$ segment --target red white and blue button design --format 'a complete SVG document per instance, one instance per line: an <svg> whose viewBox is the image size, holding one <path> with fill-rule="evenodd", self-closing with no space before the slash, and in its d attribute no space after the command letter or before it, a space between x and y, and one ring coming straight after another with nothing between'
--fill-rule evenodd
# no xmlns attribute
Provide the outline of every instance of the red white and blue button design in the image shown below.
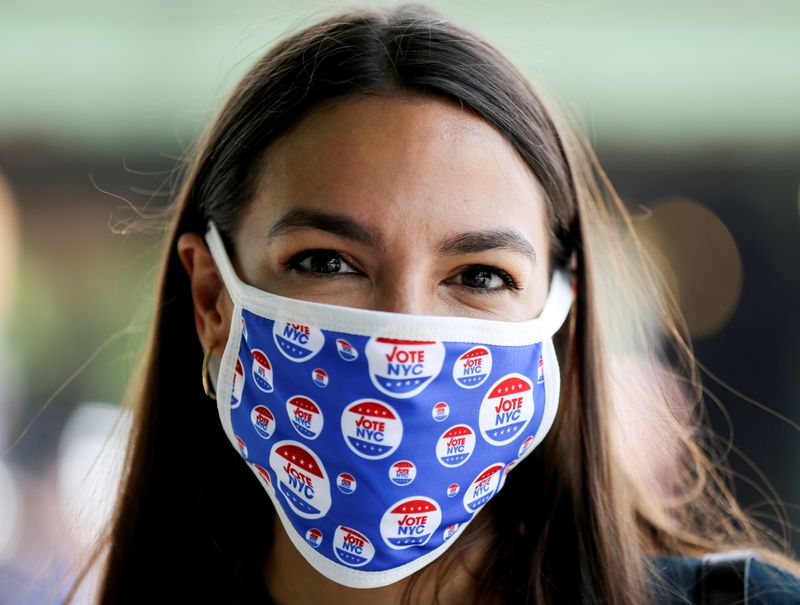
<svg viewBox="0 0 800 605"><path fill-rule="evenodd" d="M358 357L358 351L346 340L340 338L336 340L337 351L338 351L340 357L346 361L355 361Z"/></svg>
<svg viewBox="0 0 800 605"><path fill-rule="evenodd" d="M341 562L353 567L360 567L370 562L375 554L375 549L373 544L363 533L339 524L334 535L334 551L335 555Z"/></svg>
<svg viewBox="0 0 800 605"><path fill-rule="evenodd" d="M324 369L320 368L315 368L312 372L312 380L315 385L321 388L325 388L329 382L329 378L328 374Z"/></svg>
<svg viewBox="0 0 800 605"><path fill-rule="evenodd" d="M425 544L431 537L441 523L442 515L440 507L433 499L422 496L414 496L395 503L386 511L381 520L380 527L381 535L387 545L395 549L403 549Z"/></svg>
<svg viewBox="0 0 800 605"><path fill-rule="evenodd" d="M341 472L337 477L337 486L340 492L344 494L351 494L356 491L357 483L355 478L351 473Z"/></svg>
<svg viewBox="0 0 800 605"><path fill-rule="evenodd" d="M240 436L236 436L236 440L238 448L242 457L246 459L248 458L248 449L244 441Z"/></svg>
<svg viewBox="0 0 800 605"><path fill-rule="evenodd" d="M402 460L392 464L389 469L389 478L395 485L404 486L413 482L417 474L417 470L415 466L411 461L406 460Z"/></svg>
<svg viewBox="0 0 800 605"><path fill-rule="evenodd" d="M305 539L312 547L317 548L319 547L322 541L322 532L317 528L310 528L306 533Z"/></svg>
<svg viewBox="0 0 800 605"><path fill-rule="evenodd" d="M539 359L537 377L537 384L542 384L544 381L544 362L543 357L540 357Z"/></svg>
<svg viewBox="0 0 800 605"><path fill-rule="evenodd" d="M274 390L273 381L273 373L272 366L268 357L262 350L256 349L252 349L252 356L253 360L252 367L252 374L253 380L257 387L266 393L270 393Z"/></svg>
<svg viewBox="0 0 800 605"><path fill-rule="evenodd" d="M440 401L433 406L432 412L432 416L435 421L440 422L446 420L449 415L450 411L449 405L445 401Z"/></svg>
<svg viewBox="0 0 800 605"><path fill-rule="evenodd" d="M463 500L464 508L469 512L474 512L480 509L496 492L502 475L501 474L504 464L500 463L496 463L489 466L479 473L465 491Z"/></svg>
<svg viewBox="0 0 800 605"><path fill-rule="evenodd" d="M276 345L286 358L296 362L302 362L314 357L324 346L325 338L321 330L315 327L297 323L285 322L281 323L275 322L273 329L273 334Z"/></svg>
<svg viewBox="0 0 800 605"><path fill-rule="evenodd" d="M449 525L444 529L443 534L443 540L446 541L454 536L458 530L460 525L458 523L454 523Z"/></svg>
<svg viewBox="0 0 800 605"><path fill-rule="evenodd" d="M526 437L519 447L517 457L520 458L525 454L532 444L534 440L534 435L530 435Z"/></svg>
<svg viewBox="0 0 800 605"><path fill-rule="evenodd" d="M257 472L259 478L268 491L272 492L272 480L268 470L259 465L255 463L251 463Z"/></svg>
<svg viewBox="0 0 800 605"><path fill-rule="evenodd" d="M298 515L307 519L314 519L322 517L328 512L331 504L330 484L323 464L316 454L301 443L288 440L276 443L272 448L269 459L269 465L276 475L279 489L291 509Z"/></svg>
<svg viewBox="0 0 800 605"><path fill-rule="evenodd" d="M231 399L231 409L235 409L240 405L244 386L245 383L243 366L240 359L237 358L234 370L233 381L233 385Z"/></svg>
<svg viewBox="0 0 800 605"><path fill-rule="evenodd" d="M530 379L519 373L510 373L497 380L487 392L481 405L479 417L479 424L482 435L492 445L502 445L515 439L522 430L528 425L534 414L534 407L533 386Z"/></svg>
<svg viewBox="0 0 800 605"><path fill-rule="evenodd" d="M512 469L518 464L519 460L518 459L510 462L506 465L501 474L501 478L497 488L497 492L501 490L505 484L506 478Z"/></svg>
<svg viewBox="0 0 800 605"><path fill-rule="evenodd" d="M365 351L369 366L370 377L376 388L386 395L396 398L409 398L423 391L439 374L445 357L445 349L442 343L434 341L421 341L374 337L367 342Z"/></svg>
<svg viewBox="0 0 800 605"><path fill-rule="evenodd" d="M282 323L277 331L274 323L243 309L249 338L239 340L239 368L232 378L240 405L229 409L232 440L280 512L287 531L294 532L293 541L308 557L323 557L344 575L395 569L456 539L472 517L500 490L515 460L530 452L543 416L545 389L536 384L541 345L506 347L425 339L411 340L371 337L320 328L320 349L303 361L306 351L288 347L313 346L313 327ZM406 379L421 381L406 386Z"/></svg>
<svg viewBox="0 0 800 605"><path fill-rule="evenodd" d="M258 435L264 439L270 439L275 430L275 419L271 411L265 405L256 405L251 412L251 422Z"/></svg>
<svg viewBox="0 0 800 605"><path fill-rule="evenodd" d="M459 356L453 367L453 378L459 386L466 388L476 388L485 382L491 372L492 366L492 357L491 352L487 347L481 346L475 346Z"/></svg>
<svg viewBox="0 0 800 605"><path fill-rule="evenodd" d="M309 439L316 439L322 430L324 421L323 415L318 405L311 399L302 395L298 395L288 399L286 403L286 410L293 427L300 435Z"/></svg>
<svg viewBox="0 0 800 605"><path fill-rule="evenodd" d="M447 429L439 438L436 445L436 454L437 458L441 464L447 467L456 467L465 463L474 451L476 444L476 437L475 432L470 426L463 424L459 424Z"/></svg>
<svg viewBox="0 0 800 605"><path fill-rule="evenodd" d="M352 403L343 411L341 419L341 430L347 444L353 452L364 458L371 459L381 459L393 453L401 443L403 432L402 422L397 412L386 403L371 399L362 399Z"/></svg>

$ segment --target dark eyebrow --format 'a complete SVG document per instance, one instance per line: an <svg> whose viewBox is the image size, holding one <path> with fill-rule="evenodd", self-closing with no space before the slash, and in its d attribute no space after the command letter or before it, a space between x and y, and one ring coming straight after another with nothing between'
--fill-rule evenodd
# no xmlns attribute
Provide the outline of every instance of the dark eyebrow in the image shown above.
<svg viewBox="0 0 800 605"><path fill-rule="evenodd" d="M437 255L448 255L471 254L494 249L506 249L520 254L529 258L535 268L537 262L535 250L530 242L519 231L498 229L478 232L467 232L456 235L442 242L437 251Z"/></svg>
<svg viewBox="0 0 800 605"><path fill-rule="evenodd" d="M306 228L316 228L348 239L365 246L380 249L383 245L382 239L379 233L372 228L357 221L345 215L326 212L310 209L296 209L288 212L276 222L270 230L267 236L270 239L294 230Z"/></svg>
<svg viewBox="0 0 800 605"><path fill-rule="evenodd" d="M383 239L378 231L346 215L311 209L300 208L289 211L276 222L267 234L267 238L271 239L298 229L313 228L328 232L368 247L383 249ZM437 255L446 256L472 254L495 249L506 249L528 257L535 268L537 263L536 253L532 245L522 234L514 230L494 229L496 230L464 232L444 240L437 249Z"/></svg>

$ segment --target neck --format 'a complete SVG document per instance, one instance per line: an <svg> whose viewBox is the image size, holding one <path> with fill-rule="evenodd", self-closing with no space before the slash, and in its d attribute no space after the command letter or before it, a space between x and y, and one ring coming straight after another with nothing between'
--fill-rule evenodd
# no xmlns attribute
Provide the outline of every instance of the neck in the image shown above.
<svg viewBox="0 0 800 605"><path fill-rule="evenodd" d="M268 592L276 605L321 605L340 603L351 605L401 605L404 590L413 576L408 577L393 584L379 588L361 589L344 586L330 580L315 570L292 544L277 515L274 516L273 545L265 566L265 579ZM437 602L443 605L454 605L471 601L475 590L475 571L480 565L480 553L486 552L488 545L488 534L484 524L478 524L476 519L459 539L465 539L470 530L481 532L480 543L469 549L468 554L454 562L450 572L440 586L438 602L435 597L436 576L439 570L435 570L414 588L414 602ZM450 551L429 565L440 567Z"/></svg>

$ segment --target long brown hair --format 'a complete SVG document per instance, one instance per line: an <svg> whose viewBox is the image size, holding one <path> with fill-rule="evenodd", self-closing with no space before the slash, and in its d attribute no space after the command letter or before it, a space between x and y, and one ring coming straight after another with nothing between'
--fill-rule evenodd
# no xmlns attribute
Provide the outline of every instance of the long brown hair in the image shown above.
<svg viewBox="0 0 800 605"><path fill-rule="evenodd" d="M176 252L176 241L185 231L203 234L209 218L219 227L232 258L236 253L231 236L254 193L264 152L311 108L354 95L428 95L453 99L491 124L511 142L541 184L545 194L553 267L573 264L578 286L575 304L555 343L562 370L562 400L550 435L513 473L482 515L442 558L416 575L439 578L488 535L490 554L474 572L477 589L474 602L640 604L648 601L648 555L693 554L742 546L763 548L762 556L787 566L795 565L768 534L740 511L719 469L713 469L702 434L701 391L688 336L676 307L642 248L630 217L577 128L560 114L502 52L425 5L409 4L388 8L348 9L279 41L248 70L195 148L181 186L165 218L166 233L152 329L128 396L135 416L118 501L107 532L98 543L89 566L107 549L101 592L102 603L145 602L149 599L212 602L269 602L262 573L272 540L272 507L265 491L224 436L215 404L205 396L199 376L203 354L195 327L190 282ZM641 443L629 438L623 423L634 416L658 420L658 460L643 461ZM621 368L629 368L631 381L614 382Z"/></svg>

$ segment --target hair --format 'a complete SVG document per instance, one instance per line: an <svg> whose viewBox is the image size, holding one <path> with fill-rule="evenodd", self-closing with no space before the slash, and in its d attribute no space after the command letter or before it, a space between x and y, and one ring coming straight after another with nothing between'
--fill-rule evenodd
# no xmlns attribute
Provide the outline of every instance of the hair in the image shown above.
<svg viewBox="0 0 800 605"><path fill-rule="evenodd" d="M176 251L176 240L185 232L204 234L209 218L217 225L232 259L236 257L233 237L245 208L254 199L266 151L310 110L360 95L448 99L487 121L509 140L541 184L545 197L553 268L571 266L577 279L575 303L555 342L562 375L560 408L548 437L509 475L505 485L445 555L416 574L404 593L409 601L425 577L441 588L447 572L487 540L489 556L474 570L476 602L642 604L651 598L652 555L689 555L745 547L784 567L799 570L785 543L745 514L733 498L723 466L706 440L700 383L686 325L637 235L632 220L577 126L554 106L502 52L428 6L413 3L386 8L349 8L281 39L262 55L237 84L215 119L195 144L179 190L162 218L166 231L152 327L125 400L135 414L114 514L76 583L106 553L99 595L103 603L144 602L158 586L160 600L231 602L269 602L263 575L273 536L273 508L263 488L224 435L214 403L204 394L200 374L203 352L196 332L190 282ZM633 421L652 428L658 440L643 444L626 425Z"/></svg>

